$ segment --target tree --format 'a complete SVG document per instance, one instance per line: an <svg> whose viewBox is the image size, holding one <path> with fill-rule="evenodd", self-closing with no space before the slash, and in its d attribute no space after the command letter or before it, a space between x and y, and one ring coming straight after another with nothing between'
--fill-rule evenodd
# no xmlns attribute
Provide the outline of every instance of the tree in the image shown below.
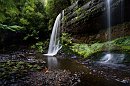
<svg viewBox="0 0 130 86"><path fill-rule="evenodd" d="M60 12L71 4L70 1L71 0L48 0L46 3L45 9L46 7L46 12L49 18L49 28L48 26L49 29L53 27L52 26L56 17L59 13L62 13Z"/></svg>
<svg viewBox="0 0 130 86"><path fill-rule="evenodd" d="M48 21L46 16L47 16L45 12L44 5L43 3L37 0L0 0L0 7L3 9L0 9L0 24L5 25L8 27L11 26L19 26L23 28L24 32L26 35L23 36L25 40L27 40L31 38L31 40L40 40L39 35L42 38L46 37L44 36L49 34L45 34L48 30L47 29L47 25ZM18 28L17 30L19 30ZM42 32L42 36L41 34Z"/></svg>

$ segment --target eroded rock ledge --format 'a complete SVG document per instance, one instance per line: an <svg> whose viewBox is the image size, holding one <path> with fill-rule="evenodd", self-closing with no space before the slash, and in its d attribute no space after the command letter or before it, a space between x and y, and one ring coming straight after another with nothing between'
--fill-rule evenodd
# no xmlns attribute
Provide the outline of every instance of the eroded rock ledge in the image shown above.
<svg viewBox="0 0 130 86"><path fill-rule="evenodd" d="M94 40L101 41L106 41L107 39L107 27L106 4L105 5L106 0L79 0L77 1L69 7L64 10L65 12L65 14L63 24L62 32L66 32L71 34L74 39L78 42L80 42L89 43L89 42ZM112 19L112 26L114 26L121 23L130 21L130 15L129 17L130 12L128 10L130 7L128 4L130 4L130 1L128 0L113 0L112 3L111 7L112 11L111 13ZM124 31L124 28L120 28L120 31L117 31L118 28L114 28L112 33L114 37L112 38L116 38L119 37L119 33L117 32L123 32L120 35L120 36L129 35L130 29L125 29L126 31ZM127 34L123 34L124 33L125 33ZM125 32L127 31L127 33ZM122 7L124 8L121 8Z"/></svg>

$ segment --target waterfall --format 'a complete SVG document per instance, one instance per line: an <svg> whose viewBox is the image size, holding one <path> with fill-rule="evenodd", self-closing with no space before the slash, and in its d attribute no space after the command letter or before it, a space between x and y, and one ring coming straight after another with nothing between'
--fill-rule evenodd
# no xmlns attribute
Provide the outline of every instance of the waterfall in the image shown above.
<svg viewBox="0 0 130 86"><path fill-rule="evenodd" d="M112 5L114 2L114 0L107 0L105 1L106 5L106 9L107 23L107 29L108 27L107 32L108 41L111 41L112 39L112 31L111 27L113 23L114 21L115 23L115 19L114 16L112 16L115 10L114 9L112 6ZM124 0L119 0L118 3L119 4L118 9L119 9L118 12L119 14L116 15L121 17L119 19L121 20L119 20L122 24L124 20ZM112 45L108 44L109 48L108 46L108 52L110 52L111 46ZM113 17L113 18L112 19L112 17ZM123 30L123 32L124 32L124 31Z"/></svg>
<svg viewBox="0 0 130 86"><path fill-rule="evenodd" d="M120 4L121 2L121 23L125 22L124 21L124 0L121 0Z"/></svg>
<svg viewBox="0 0 130 86"><path fill-rule="evenodd" d="M122 54L113 54L110 52L111 46L110 42L108 45L108 53L104 55L100 61L104 63L118 63L123 61L121 60L123 60L125 56ZM107 26L108 30L107 28L108 32L108 41L111 41L111 34L112 36L111 32L112 34L111 25L112 20L111 13L112 15L111 11L112 12L111 6L112 0L106 0L106 7L107 13L106 11L107 15ZM123 16L123 0L120 0L121 8L120 7L121 11L121 20L122 18L121 22L123 22L123 18L122 20Z"/></svg>
<svg viewBox="0 0 130 86"><path fill-rule="evenodd" d="M60 44L60 30L61 26L60 28L61 24L61 19L63 14L64 16L64 11L61 11L63 12L59 14L56 19L53 27L52 33L50 39L49 47L48 52L47 54L43 54L49 56L53 56L57 54L57 53L61 48L62 46Z"/></svg>
<svg viewBox="0 0 130 86"><path fill-rule="evenodd" d="M106 2L107 14L107 22L108 34L108 41L111 41L111 0L107 0ZM110 49L111 45L109 44L108 52L109 51L110 53Z"/></svg>

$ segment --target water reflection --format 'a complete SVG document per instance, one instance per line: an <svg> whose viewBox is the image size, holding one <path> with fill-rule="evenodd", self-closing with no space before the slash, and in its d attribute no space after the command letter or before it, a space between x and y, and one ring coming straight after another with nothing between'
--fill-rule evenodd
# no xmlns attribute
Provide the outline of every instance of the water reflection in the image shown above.
<svg viewBox="0 0 130 86"><path fill-rule="evenodd" d="M52 57L48 56L47 58L48 66L49 69L57 69L58 67L58 61L56 57L50 56Z"/></svg>

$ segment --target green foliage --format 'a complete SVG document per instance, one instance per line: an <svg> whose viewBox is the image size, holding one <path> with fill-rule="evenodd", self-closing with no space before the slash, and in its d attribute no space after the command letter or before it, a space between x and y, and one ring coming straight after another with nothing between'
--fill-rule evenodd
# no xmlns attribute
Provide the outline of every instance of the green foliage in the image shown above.
<svg viewBox="0 0 130 86"><path fill-rule="evenodd" d="M72 46L72 50L80 55L85 56L83 57L87 57L94 53L101 51L104 45L100 43L96 43L91 45L85 44L74 44L74 46Z"/></svg>
<svg viewBox="0 0 130 86"><path fill-rule="evenodd" d="M48 0L46 4L46 11L50 18L54 17L52 18L54 18L64 9L68 6L70 5L70 1L68 0Z"/></svg>
<svg viewBox="0 0 130 86"><path fill-rule="evenodd" d="M0 71L0 78L3 79L8 77L9 78L11 74L16 74L18 78L19 77L24 75L22 74L25 74L29 71L35 71L43 69L41 68L42 67L37 64L33 64L25 62L20 61L18 62L13 62L9 60L9 61L1 63L0 64L0 69L1 67L2 71Z"/></svg>
<svg viewBox="0 0 130 86"><path fill-rule="evenodd" d="M70 5L70 0L47 0L45 7L47 15L48 15L49 21L49 25L48 23L49 26L48 27L49 29L52 28L54 21L56 17L60 12L61 14L61 11Z"/></svg>
<svg viewBox="0 0 130 86"><path fill-rule="evenodd" d="M3 9L0 9L0 25L1 23L0 27L5 29L9 29L13 31L15 31L19 29L24 30L20 28L23 27L26 34L24 38L23 36L24 40L28 40L30 38L34 38L36 40L40 40L43 38L39 38L39 33L40 35L40 37L44 37L45 34L43 33L47 33L48 32L47 27L48 19L46 18L48 18L45 11L44 7L44 3L39 0L38 1L36 0L0 0L0 7ZM42 36L41 32L42 33L44 34ZM10 26L12 27L9 27Z"/></svg>
<svg viewBox="0 0 130 86"><path fill-rule="evenodd" d="M77 16L81 14L82 13L81 10L82 12L81 8L79 8L75 11L77 15Z"/></svg>
<svg viewBox="0 0 130 86"><path fill-rule="evenodd" d="M27 40L27 43L30 42L34 41L35 43L39 41L45 41L49 37L52 26L57 15L65 8L70 5L70 0L36 0L0 0L0 8L3 8L1 9L0 10L0 29L3 30L3 29L8 30L15 31L19 31L20 34L20 38L24 40ZM41 52L43 47L41 47L42 45L41 43L39 44L40 43L36 44L36 48L38 48ZM22 31L22 35L21 34L20 31ZM6 32L2 34L4 35ZM49 30L48 28L49 26ZM7 32L8 34L8 31ZM43 44L44 46L44 43Z"/></svg>
<svg viewBox="0 0 130 86"><path fill-rule="evenodd" d="M122 37L117 39L111 42L113 42L113 46L114 45L121 49L126 51L130 51L130 36L126 36L128 37Z"/></svg>
<svg viewBox="0 0 130 86"><path fill-rule="evenodd" d="M20 21L21 24L24 25L28 25L30 23L26 20L28 19L21 18Z"/></svg>
<svg viewBox="0 0 130 86"><path fill-rule="evenodd" d="M4 16L1 12L0 14L0 22L2 22L6 20L5 14Z"/></svg>
<svg viewBox="0 0 130 86"><path fill-rule="evenodd" d="M31 48L38 50L39 52L43 52L43 42L40 42L36 43L36 44L31 46Z"/></svg>
<svg viewBox="0 0 130 86"><path fill-rule="evenodd" d="M2 9L0 9L0 23L3 22L8 18L5 16L9 14L12 15L17 12L15 10L18 10L15 8L15 6L14 6L14 1L13 0L0 0L0 8L2 8ZM5 14L6 14L6 15Z"/></svg>
<svg viewBox="0 0 130 86"><path fill-rule="evenodd" d="M119 38L113 41L115 43L119 45L128 46L130 46L130 36L122 38Z"/></svg>
<svg viewBox="0 0 130 86"><path fill-rule="evenodd" d="M70 0L72 5L74 3L77 1L77 0Z"/></svg>
<svg viewBox="0 0 130 86"><path fill-rule="evenodd" d="M62 45L68 46L72 44L72 40L70 39L72 39L70 35L71 34L66 33L62 33L61 40Z"/></svg>
<svg viewBox="0 0 130 86"><path fill-rule="evenodd" d="M114 40L109 42L108 40L108 42L100 43L96 43L89 45L91 44L73 44L73 46L71 46L71 49L78 54L85 57L86 58L95 53L103 51L108 51L109 48L111 51L116 50L126 51L130 51L130 36L126 37L118 38Z"/></svg>
<svg viewBox="0 0 130 86"><path fill-rule="evenodd" d="M3 30L8 30L15 31L24 30L24 28L20 26L15 25L11 26L7 26L7 25L0 24L0 29Z"/></svg>
<svg viewBox="0 0 130 86"><path fill-rule="evenodd" d="M31 48L37 50L37 51L42 53L48 48L49 40L45 41L44 43L42 42L38 42L35 44L31 46Z"/></svg>

